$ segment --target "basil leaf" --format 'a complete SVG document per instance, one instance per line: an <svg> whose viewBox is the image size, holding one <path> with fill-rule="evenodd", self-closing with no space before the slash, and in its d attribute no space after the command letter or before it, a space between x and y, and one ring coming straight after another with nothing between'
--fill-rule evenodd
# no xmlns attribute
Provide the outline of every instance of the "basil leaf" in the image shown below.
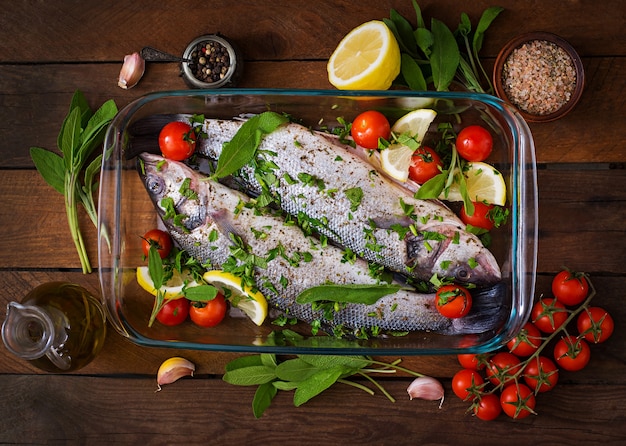
<svg viewBox="0 0 626 446"><path fill-rule="evenodd" d="M403 77L407 83L408 87L412 90L421 91L427 90L427 85L423 74L417 62L408 54L402 53L401 56L401 72Z"/></svg>
<svg viewBox="0 0 626 446"><path fill-rule="evenodd" d="M453 34L447 26L442 22L433 18L431 21L431 29L434 39L430 59L433 75L433 82L437 91L447 91L449 86L453 79L460 61L460 52Z"/></svg>
<svg viewBox="0 0 626 446"><path fill-rule="evenodd" d="M270 406L273 399L276 395L278 390L271 382L270 382L259 385L254 395L252 404L253 414L256 419L260 418L266 409Z"/></svg>
<svg viewBox="0 0 626 446"><path fill-rule="evenodd" d="M448 171L444 171L422 184L414 196L418 199L435 199L439 197L443 190L448 176Z"/></svg>
<svg viewBox="0 0 626 446"><path fill-rule="evenodd" d="M232 174L252 160L261 141L263 136L272 132L289 120L285 116L272 112L265 112L251 118L244 123L230 141L224 144L218 163L216 170L213 176L215 178L222 178Z"/></svg>
<svg viewBox="0 0 626 446"><path fill-rule="evenodd" d="M65 187L64 183L65 177L64 163L63 158L55 153L49 151L38 147L30 147L30 154L37 169L47 183L60 193L63 194Z"/></svg>
<svg viewBox="0 0 626 446"><path fill-rule="evenodd" d="M322 285L306 289L297 296L296 302L300 304L306 304L321 301L372 305L382 297L386 295L392 294L403 288L401 285L391 284L359 285L361 284L349 284L347 285Z"/></svg>

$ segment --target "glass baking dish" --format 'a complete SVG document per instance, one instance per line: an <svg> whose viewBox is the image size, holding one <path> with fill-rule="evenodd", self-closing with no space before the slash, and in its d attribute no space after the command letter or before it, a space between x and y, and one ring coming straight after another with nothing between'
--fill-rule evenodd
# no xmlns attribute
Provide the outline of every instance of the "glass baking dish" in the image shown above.
<svg viewBox="0 0 626 446"><path fill-rule="evenodd" d="M451 92L285 90L222 89L218 90L190 90L153 93L137 99L121 110L108 129L105 139L99 198L99 271L102 295L111 325L122 335L142 346L241 352L251 352L382 355L451 354L463 352L486 352L500 347L516 334L528 318L534 296L537 234L537 188L534 143L528 126L518 113L499 99L489 95ZM157 148L158 129L140 125L146 121L164 119L173 114L202 114L207 118L231 119L241 115L258 113L269 110L285 113L311 128L338 126L338 117L350 122L360 112L370 109L381 110L392 122L409 111L418 108L431 108L438 112L431 129L439 122L451 122L457 130L472 123L489 127L494 138L494 149L487 161L502 173L507 186L507 205L510 210L508 224L491 232L493 239L490 249L498 261L502 274L502 322L486 332L460 335L444 335L426 331L416 331L403 336L389 336L366 339L341 339L321 333L313 336L307 324L285 327L301 336L280 336L282 328L272 324L269 316L261 327L255 325L245 317L229 316L215 328L199 328L189 321L171 328L157 323L147 327L154 298L136 284L136 267L147 264L141 250L141 237L147 230L160 226L159 218L137 172L135 156L147 142Z"/></svg>

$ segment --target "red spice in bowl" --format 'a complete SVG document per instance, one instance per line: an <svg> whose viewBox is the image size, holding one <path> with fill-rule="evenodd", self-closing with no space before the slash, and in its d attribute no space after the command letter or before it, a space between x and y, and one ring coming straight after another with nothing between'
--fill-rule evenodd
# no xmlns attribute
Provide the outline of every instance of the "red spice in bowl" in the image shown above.
<svg viewBox="0 0 626 446"><path fill-rule="evenodd" d="M537 32L519 36L510 41L499 53L494 70L494 84L497 95L516 108L527 121L543 122L555 120L565 115L576 105L582 93L584 85L584 70L579 56L567 41L551 33Z"/></svg>

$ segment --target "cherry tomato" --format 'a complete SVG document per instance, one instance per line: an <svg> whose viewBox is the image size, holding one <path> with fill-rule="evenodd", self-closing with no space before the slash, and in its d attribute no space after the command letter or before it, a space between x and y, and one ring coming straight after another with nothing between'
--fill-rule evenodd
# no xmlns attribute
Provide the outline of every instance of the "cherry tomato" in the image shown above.
<svg viewBox="0 0 626 446"><path fill-rule="evenodd" d="M521 383L513 383L505 387L500 396L500 401L503 411L512 418L521 419L526 417L534 412L536 401L534 394L529 387Z"/></svg>
<svg viewBox="0 0 626 446"><path fill-rule="evenodd" d="M535 393L542 392L546 392L553 389L557 384L559 376L558 369L552 360L544 356L538 356L529 361L523 372L524 381Z"/></svg>
<svg viewBox="0 0 626 446"><path fill-rule="evenodd" d="M573 336L566 336L561 339L555 344L554 351L554 357L559 367L569 371L577 371L583 369L588 363L590 359L590 347L584 339L579 339Z"/></svg>
<svg viewBox="0 0 626 446"><path fill-rule="evenodd" d="M489 355L487 354L473 354L469 353L467 354L458 354L457 357L459 363L464 369L480 370L484 369L488 361Z"/></svg>
<svg viewBox="0 0 626 446"><path fill-rule="evenodd" d="M484 384L484 380L478 371L469 369L461 369L452 377L452 390L460 399L465 401L474 399L479 393Z"/></svg>
<svg viewBox="0 0 626 446"><path fill-rule="evenodd" d="M377 149L379 138L389 140L391 133L389 121L382 113L374 110L370 110L362 113L357 116L352 123L351 130L351 134L355 142L362 147L369 149Z"/></svg>
<svg viewBox="0 0 626 446"><path fill-rule="evenodd" d="M552 291L555 298L560 302L567 306L574 306L580 304L587 297L588 291L588 283L584 275L580 273L565 270L558 273L554 278L552 284Z"/></svg>
<svg viewBox="0 0 626 446"><path fill-rule="evenodd" d="M180 324L185 321L189 313L189 300L182 298L167 301L157 314L156 319L161 323L168 326L175 326Z"/></svg>
<svg viewBox="0 0 626 446"><path fill-rule="evenodd" d="M172 248L172 241L171 237L167 232L157 229L152 229L145 233L142 239L142 249L145 256L147 257L149 253L150 246L154 245L159 255L162 259L166 258L169 254Z"/></svg>
<svg viewBox="0 0 626 446"><path fill-rule="evenodd" d="M507 352L499 352L490 358L489 362L486 369L486 375L490 382L495 385L499 385L502 381L505 384L509 383L514 375L521 369L522 365L520 359L511 353Z"/></svg>
<svg viewBox="0 0 626 446"><path fill-rule="evenodd" d="M223 295L224 294L218 293L215 298L207 302L197 302L190 306L189 313L191 320L197 325L203 327L213 327L220 323L225 317L227 310L227 305Z"/></svg>
<svg viewBox="0 0 626 446"><path fill-rule="evenodd" d="M165 125L161 130L159 136L159 147L164 157L172 160L181 161L187 159L194 153L196 146L196 135L190 125L184 122L174 121Z"/></svg>
<svg viewBox="0 0 626 446"><path fill-rule="evenodd" d="M465 159L472 162L484 161L491 153L493 146L493 139L489 131L478 125L471 125L460 131L457 137L455 144L457 150L460 156Z"/></svg>
<svg viewBox="0 0 626 446"><path fill-rule="evenodd" d="M519 334L508 342L507 346L510 352L519 357L527 357L533 354L539 347L542 341L541 334L538 328L530 322L527 322L523 327Z"/></svg>
<svg viewBox="0 0 626 446"><path fill-rule="evenodd" d="M555 299L551 298L543 298L535 303L531 311L531 320L539 330L545 333L552 333L562 325L568 319L568 313L564 305Z"/></svg>
<svg viewBox="0 0 626 446"><path fill-rule="evenodd" d="M614 322L610 314L600 307L589 307L579 315L577 322L577 328L580 335L584 337L587 341L595 343L601 343L607 340L613 332L614 328Z"/></svg>
<svg viewBox="0 0 626 446"><path fill-rule="evenodd" d="M464 206L461 208L460 215L462 221L466 224L485 229L489 231L494 228L494 222L490 216L490 212L495 206L491 204L487 204L482 202L473 202L474 206L474 211L472 215L468 215Z"/></svg>
<svg viewBox="0 0 626 446"><path fill-rule="evenodd" d="M472 300L471 295L467 289L461 286L455 285L443 285L436 291L435 304L437 309L444 317L453 318L459 318L467 315L471 308L472 304Z"/></svg>
<svg viewBox="0 0 626 446"><path fill-rule="evenodd" d="M411 159L411 163L409 167L409 178L419 184L422 184L441 173L443 167L443 163L439 155L430 147L423 146L417 149L414 153Z"/></svg>
<svg viewBox="0 0 626 446"><path fill-rule="evenodd" d="M495 419L501 414L502 408L500 401L497 395L493 394L487 394L481 396L479 400L473 407L473 411L476 416L480 419L486 421L490 421Z"/></svg>

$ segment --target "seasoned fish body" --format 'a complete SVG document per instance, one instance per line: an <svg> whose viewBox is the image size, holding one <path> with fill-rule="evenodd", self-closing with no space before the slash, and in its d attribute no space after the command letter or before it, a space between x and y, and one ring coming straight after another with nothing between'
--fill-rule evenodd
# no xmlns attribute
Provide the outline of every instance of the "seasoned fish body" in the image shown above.
<svg viewBox="0 0 626 446"><path fill-rule="evenodd" d="M338 142L333 137L314 132L298 124L290 123L263 137L255 162L241 169L237 176L248 192L258 195L265 189L278 198L281 207L290 214L300 218L304 215L311 226L337 244L351 250L366 260L378 263L394 271L425 280L437 274L441 277L452 277L458 281L485 284L496 283L501 276L497 261L476 236L466 231L464 225L454 213L437 201L414 199L412 194L376 171L371 164L359 157L353 149ZM238 121L207 119L203 128L208 137L200 142L198 150L209 158L219 159L223 144L231 140L243 122Z"/></svg>
<svg viewBox="0 0 626 446"><path fill-rule="evenodd" d="M157 211L177 244L202 262L209 262L215 268L251 262L255 265L253 273L256 284L271 305L303 321L322 320L325 325L356 329L376 327L381 329L402 331L429 330L444 333L461 333L483 331L486 327L463 323L453 323L440 315L433 306L433 295L425 295L404 289L380 299L373 305L349 304L335 313L331 320L324 319L323 311L313 311L310 304L299 304L294 301L302 291L311 287L328 283L341 284L376 284L376 279L371 276L368 263L359 259L347 263L343 258L343 251L337 247L320 243L318 239L305 235L297 225L288 224L278 215L259 214L258 210L246 205L250 199L245 195L207 178L182 163L166 160L156 155L142 154L142 179ZM172 206L181 218L177 225L171 217Z"/></svg>

